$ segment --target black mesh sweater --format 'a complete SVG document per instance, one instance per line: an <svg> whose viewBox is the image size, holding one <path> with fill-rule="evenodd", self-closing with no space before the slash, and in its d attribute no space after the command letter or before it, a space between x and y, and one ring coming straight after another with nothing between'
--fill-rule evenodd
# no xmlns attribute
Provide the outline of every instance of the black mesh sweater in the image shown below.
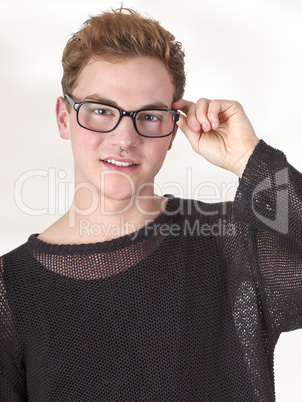
<svg viewBox="0 0 302 402"><path fill-rule="evenodd" d="M240 182L234 202L210 204L170 197L165 212L149 225L135 233L108 242L77 245L56 245L44 243L33 234L25 244L0 258L0 348L1 402L26 401L207 401L221 402L274 401L273 351L280 333L301 327L302 271L301 257L302 217L301 198L302 176L287 161L283 153L272 148L261 141L251 157Z"/></svg>

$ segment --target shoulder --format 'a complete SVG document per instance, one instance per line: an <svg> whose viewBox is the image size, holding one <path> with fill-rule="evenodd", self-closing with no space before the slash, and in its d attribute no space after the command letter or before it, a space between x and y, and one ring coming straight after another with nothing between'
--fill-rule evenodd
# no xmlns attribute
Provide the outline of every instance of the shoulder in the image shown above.
<svg viewBox="0 0 302 402"><path fill-rule="evenodd" d="M233 202L206 203L195 199L184 199L170 196L166 211L171 227L175 229L176 232L186 237L192 241L192 237L196 237L200 240L201 238L220 237L224 238L227 234L233 236L239 231L236 229L236 225L233 219Z"/></svg>
<svg viewBox="0 0 302 402"><path fill-rule="evenodd" d="M20 255L27 251L30 244L38 235L39 234L31 234L26 242L25 242L14 249L6 253L1 256L0 257L1 260L8 260L16 258Z"/></svg>
<svg viewBox="0 0 302 402"><path fill-rule="evenodd" d="M169 201L165 213L175 218L186 219L197 219L207 221L211 221L224 218L227 219L232 219L233 202L229 201L225 202L211 203L207 203L199 200L193 199L185 199L172 196L169 196Z"/></svg>
<svg viewBox="0 0 302 402"><path fill-rule="evenodd" d="M30 242L37 236L33 234L29 238L26 242L16 248L5 254L0 257L0 270L2 278L17 275L21 271L24 266L28 265L28 264L32 258L32 254L30 251Z"/></svg>

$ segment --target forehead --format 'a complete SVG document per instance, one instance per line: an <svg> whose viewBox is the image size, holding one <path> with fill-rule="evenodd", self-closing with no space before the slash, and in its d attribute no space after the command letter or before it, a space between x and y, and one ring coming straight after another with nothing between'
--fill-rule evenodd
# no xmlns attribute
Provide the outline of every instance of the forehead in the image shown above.
<svg viewBox="0 0 302 402"><path fill-rule="evenodd" d="M91 60L83 69L78 77L77 84L73 91L73 96L80 100L90 95L94 94L111 99L118 103L121 107L135 107L139 108L142 104L147 104L155 102L162 102L171 105L173 101L174 87L168 71L163 62L158 59L143 57L138 57L118 62L111 62L103 60Z"/></svg>

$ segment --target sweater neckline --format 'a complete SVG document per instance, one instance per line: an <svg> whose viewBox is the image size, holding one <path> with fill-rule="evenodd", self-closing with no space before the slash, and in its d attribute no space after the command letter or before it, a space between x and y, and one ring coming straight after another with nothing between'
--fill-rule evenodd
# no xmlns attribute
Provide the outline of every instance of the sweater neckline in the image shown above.
<svg viewBox="0 0 302 402"><path fill-rule="evenodd" d="M174 213L177 199L172 195L163 195L169 199L164 210L160 215L147 225L132 233L124 235L120 237L102 242L81 243L71 244L64 244L48 243L38 238L39 233L36 233L29 236L27 244L31 249L42 252L53 254L67 254L88 253L104 251L111 251L120 248L127 247L148 237L155 235L157 231L155 229L163 223L167 223L171 220Z"/></svg>

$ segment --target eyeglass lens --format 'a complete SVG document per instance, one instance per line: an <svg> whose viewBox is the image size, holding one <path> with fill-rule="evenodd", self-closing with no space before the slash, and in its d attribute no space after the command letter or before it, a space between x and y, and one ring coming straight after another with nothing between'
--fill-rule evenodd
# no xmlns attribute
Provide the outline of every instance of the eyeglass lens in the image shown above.
<svg viewBox="0 0 302 402"><path fill-rule="evenodd" d="M111 131L116 125L120 118L120 111L116 108L101 104L87 102L81 105L78 111L78 117L79 123L84 127L96 131L104 131L102 132ZM148 109L137 113L135 117L136 127L140 134L151 137L158 136L165 136L171 133L175 124L175 118L173 113L169 111Z"/></svg>

